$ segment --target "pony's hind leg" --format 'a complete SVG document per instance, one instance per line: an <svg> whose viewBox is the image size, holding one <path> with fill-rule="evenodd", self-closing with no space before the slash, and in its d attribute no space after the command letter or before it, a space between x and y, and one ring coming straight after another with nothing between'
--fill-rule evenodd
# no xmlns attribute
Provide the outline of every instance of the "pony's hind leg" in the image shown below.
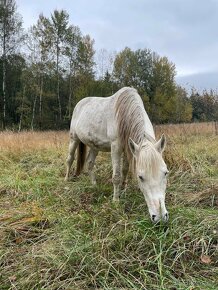
<svg viewBox="0 0 218 290"><path fill-rule="evenodd" d="M67 170L65 178L65 181L67 181L69 177L70 169L75 158L74 159L75 153L75 152L79 143L79 140L70 139L69 149L68 153L67 162L66 161L67 165Z"/></svg>
<svg viewBox="0 0 218 290"><path fill-rule="evenodd" d="M91 180L91 183L94 185L96 185L96 179L95 174L93 168L94 168L96 156L98 155L98 151L91 148L90 149L86 160L88 172Z"/></svg>

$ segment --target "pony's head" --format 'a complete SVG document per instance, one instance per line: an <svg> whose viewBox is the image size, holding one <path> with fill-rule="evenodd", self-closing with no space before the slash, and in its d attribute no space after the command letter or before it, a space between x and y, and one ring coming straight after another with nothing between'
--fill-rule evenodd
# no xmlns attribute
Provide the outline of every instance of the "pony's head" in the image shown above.
<svg viewBox="0 0 218 290"><path fill-rule="evenodd" d="M129 140L129 144L130 150L135 160L135 171L140 189L143 193L148 207L151 219L153 222L157 222L162 219L164 221L168 221L168 213L165 206L165 193L167 182L168 169L163 159L162 154L165 148L166 142L165 136L163 134L159 141L155 141L153 138L146 134L145 133L145 138L140 144L136 144L130 137Z"/></svg>

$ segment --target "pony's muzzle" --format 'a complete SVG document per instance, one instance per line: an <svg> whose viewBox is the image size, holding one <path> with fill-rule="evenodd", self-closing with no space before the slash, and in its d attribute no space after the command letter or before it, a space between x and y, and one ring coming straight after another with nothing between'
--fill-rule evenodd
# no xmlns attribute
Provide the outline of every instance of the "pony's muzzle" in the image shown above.
<svg viewBox="0 0 218 290"><path fill-rule="evenodd" d="M169 220L169 216L168 212L165 212L164 215L161 216L157 215L153 215L155 214L151 215L151 219L153 223L157 223L161 221L162 219L163 222L167 222Z"/></svg>
<svg viewBox="0 0 218 290"><path fill-rule="evenodd" d="M156 218L157 216L156 215L152 215L151 218L152 222L156 222Z"/></svg>
<svg viewBox="0 0 218 290"><path fill-rule="evenodd" d="M160 221L161 217L158 215L153 215L155 214L151 215L151 221L154 223L158 223Z"/></svg>

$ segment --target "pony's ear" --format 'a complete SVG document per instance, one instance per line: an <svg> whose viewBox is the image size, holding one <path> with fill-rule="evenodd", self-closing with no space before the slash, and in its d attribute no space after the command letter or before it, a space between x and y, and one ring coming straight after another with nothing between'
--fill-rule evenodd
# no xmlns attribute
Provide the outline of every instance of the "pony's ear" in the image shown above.
<svg viewBox="0 0 218 290"><path fill-rule="evenodd" d="M162 134L161 139L160 137L159 141L156 142L155 147L158 152L161 153L165 150L166 144L166 138L164 134Z"/></svg>
<svg viewBox="0 0 218 290"><path fill-rule="evenodd" d="M136 157L137 154L139 150L139 146L130 138L129 137L128 142L130 150L134 157Z"/></svg>

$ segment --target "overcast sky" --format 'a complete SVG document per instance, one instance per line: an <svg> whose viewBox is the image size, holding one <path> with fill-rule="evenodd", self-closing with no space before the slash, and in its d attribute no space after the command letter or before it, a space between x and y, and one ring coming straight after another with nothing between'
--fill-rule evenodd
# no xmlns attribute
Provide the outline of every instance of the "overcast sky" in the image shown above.
<svg viewBox="0 0 218 290"><path fill-rule="evenodd" d="M38 16L41 11L45 16L49 16L56 9L65 9L69 14L71 23L79 26L83 34L89 34L95 41L95 49L105 48L110 51L119 51L127 46L133 49L144 48L149 48L162 56L167 56L169 60L175 63L177 70L177 81L189 87L193 85L199 89L208 88L218 89L218 0L76 0L17 0L18 12L22 15L24 23L24 27L27 28L36 23Z"/></svg>

